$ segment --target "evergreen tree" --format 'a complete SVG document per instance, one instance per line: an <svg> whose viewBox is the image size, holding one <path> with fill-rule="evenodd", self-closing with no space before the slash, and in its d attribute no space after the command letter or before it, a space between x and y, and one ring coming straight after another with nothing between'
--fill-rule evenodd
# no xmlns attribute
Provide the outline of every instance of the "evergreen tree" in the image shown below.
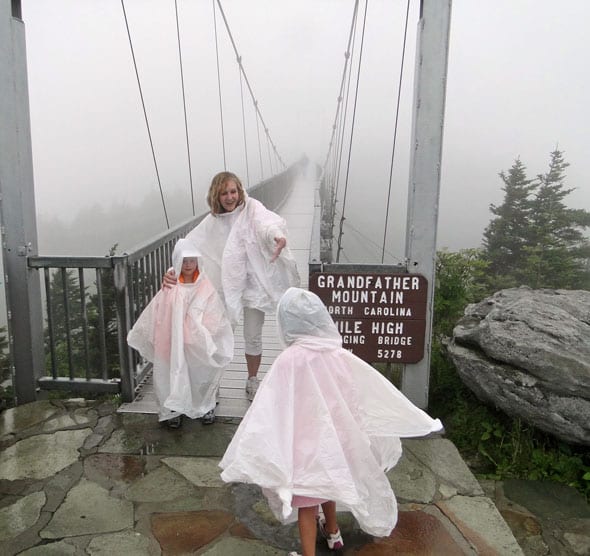
<svg viewBox="0 0 590 556"><path fill-rule="evenodd" d="M104 365L107 370L107 378L118 378L120 374L116 296L113 269L100 269L99 278L100 285L95 282L95 292L90 297L88 310L90 345L90 373L93 378L102 378ZM107 256L115 256L118 244L114 244L110 249Z"/></svg>
<svg viewBox="0 0 590 556"><path fill-rule="evenodd" d="M51 275L49 291L49 301L51 313L51 324L49 320L49 313L47 317L48 325L45 330L46 356L46 367L49 371L52 367L49 332L53 335L53 341L56 369L59 376L68 376L70 372L70 364L68 348L68 328L69 330L69 345L72 356L72 370L75 376L82 376L84 367L82 353L83 348L82 335L82 308L81 295L86 296L86 292L81 292L79 281L75 276L73 270L65 270L59 269Z"/></svg>
<svg viewBox="0 0 590 556"><path fill-rule="evenodd" d="M590 244L583 231L590 226L590 212L582 209L571 209L565 205L564 200L574 189L565 187L565 169L570 165L564 161L563 152L556 149L551 153L548 173L539 175L533 180L527 178L525 167L518 158L508 173L500 173L504 186L505 199L500 206L491 205L490 210L495 216L484 232L484 256L489 262L488 283L493 290L523 285L539 288L543 287L572 289L577 288L588 289L590 285L589 263L590 257Z"/></svg>
<svg viewBox="0 0 590 556"><path fill-rule="evenodd" d="M572 209L565 206L564 200L574 189L564 187L565 169L570 165L563 159L563 152L556 149L550 155L549 172L538 176L539 185L534 198L531 203L530 223L525 256L522 261L528 284L532 287L575 288L587 288L590 284L588 274L587 262L590 255L590 244L582 231L590 225L590 212L582 209Z"/></svg>
<svg viewBox="0 0 590 556"><path fill-rule="evenodd" d="M526 166L517 158L508 173L502 172L499 175L503 182L504 199L501 205L490 205L490 210L495 216L484 231L484 254L489 263L489 277L498 289L520 285L522 276L520 266L522 262L529 232L531 208L530 196L537 186L532 180L526 178Z"/></svg>

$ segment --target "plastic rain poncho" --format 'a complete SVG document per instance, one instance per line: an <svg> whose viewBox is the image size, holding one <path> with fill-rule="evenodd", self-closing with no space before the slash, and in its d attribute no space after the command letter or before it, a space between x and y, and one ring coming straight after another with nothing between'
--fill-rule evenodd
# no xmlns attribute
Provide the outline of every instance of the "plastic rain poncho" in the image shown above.
<svg viewBox="0 0 590 556"><path fill-rule="evenodd" d="M266 313L274 312L278 300L288 287L300 285L295 259L286 245L277 260L271 263L270 260L276 247L274 237L287 237L286 222L282 217L264 207L262 203L246 195L244 205L237 207L232 213L210 214L194 229L186 236L202 253L203 270L210 278L225 302L228 315L233 324L239 320L243 307L256 308Z"/></svg>
<svg viewBox="0 0 590 556"><path fill-rule="evenodd" d="M291 502L294 495L337 501L338 506L351 511L363 530L374 536L388 536L397 522L396 500L385 472L396 464L402 453L400 437L423 436L442 428L440 421L432 418L414 405L375 369L342 347L340 334L322 302L314 293L290 287L278 303L277 318L281 340L288 346L277 358L259 388L255 398L237 430L220 463L222 479L227 482L255 483L261 487L275 516L284 522L295 518Z"/></svg>
<svg viewBox="0 0 590 556"><path fill-rule="evenodd" d="M153 375L154 387L159 406L159 419L164 420L183 414L191 418L201 417L216 406L216 396L223 371L233 357L234 338L231 326L225 314L224 306L211 282L200 269L199 276L194 283L179 283L174 287L161 289L143 311L128 335L127 342L145 358L153 363ZM183 257L201 257L191 242L182 239L177 242L173 254L173 263L177 276L180 276Z"/></svg>

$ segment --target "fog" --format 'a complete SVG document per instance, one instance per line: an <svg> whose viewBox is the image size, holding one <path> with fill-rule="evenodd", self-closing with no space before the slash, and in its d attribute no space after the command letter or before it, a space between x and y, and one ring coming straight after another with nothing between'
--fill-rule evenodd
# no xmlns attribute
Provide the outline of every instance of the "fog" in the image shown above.
<svg viewBox="0 0 590 556"><path fill-rule="evenodd" d="M518 156L528 168L529 178L546 171L550 152L558 146L569 163L566 185L577 188L566 200L570 206L590 210L589 165L587 132L590 125L587 22L590 18L590 4L585 0L454 0L452 9L438 239L439 248L457 249L480 246L483 230L491 218L488 205L502 201L500 171L509 169ZM40 239L47 238L56 221L75 225L79 233L101 237L100 216L133 214L151 202L155 211L141 209L143 227L155 234L165 228L157 181L120 1L112 0L22 0L26 31L36 199ZM247 75L272 138L287 166L305 154L322 166L332 131L354 2L341 0L222 0L222 4ZM344 248L350 258L361 241L383 236L406 5L403 1L371 0L368 5L354 132L350 150L350 167ZM126 0L125 5L164 197L171 208L173 222L190 215L191 204L174 3L157 0ZM178 0L178 6L193 184L197 214L205 210L204 198L211 176L224 167L218 93L212 1ZM252 185L272 171L263 141L261 168L252 101L244 97L249 161L245 163L239 72L219 11L217 17L227 166ZM389 261L403 257L416 30L419 2L411 1L393 179L387 250ZM359 26L366 5L360 2ZM72 236L72 250L79 249Z"/></svg>

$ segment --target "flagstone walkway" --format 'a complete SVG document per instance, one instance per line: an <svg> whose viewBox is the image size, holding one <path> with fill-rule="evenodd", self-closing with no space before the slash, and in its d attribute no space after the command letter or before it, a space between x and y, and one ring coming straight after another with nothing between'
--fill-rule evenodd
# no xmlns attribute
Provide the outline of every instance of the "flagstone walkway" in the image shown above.
<svg viewBox="0 0 590 556"><path fill-rule="evenodd" d="M4 411L0 416L0 553L4 555L97 555L101 554L150 555L266 556L283 555L299 546L296 524L282 525L274 519L259 489L252 485L222 483L217 465L238 424L235 419L220 419L209 427L188 419L180 430L170 430L158 423L155 415L119 414L111 402L91 402L80 399L63 401L40 401ZM338 517L346 545L342 554L379 555L394 554L491 554L514 555L523 554L509 527L449 441L439 436L426 439L404 441L404 457L388 475L400 503L399 523L390 537L377 540L363 533L348 512ZM331 553L319 543L318 555Z"/></svg>

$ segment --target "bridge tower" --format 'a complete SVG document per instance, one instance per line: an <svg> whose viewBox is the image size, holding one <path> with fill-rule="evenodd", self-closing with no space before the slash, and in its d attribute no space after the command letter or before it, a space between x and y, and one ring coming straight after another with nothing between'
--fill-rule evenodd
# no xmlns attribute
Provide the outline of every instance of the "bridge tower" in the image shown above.
<svg viewBox="0 0 590 556"><path fill-rule="evenodd" d="M0 216L5 285L8 310L8 334L16 399L19 404L36 400L36 380L43 371L43 340L40 286L38 274L27 266L27 256L37 254L37 238L29 107L24 24L21 17L21 0L0 0L0 96ZM15 368L30 370L15 374Z"/></svg>
<svg viewBox="0 0 590 556"><path fill-rule="evenodd" d="M401 389L420 408L427 408L432 336L436 251L442 151L451 6L452 0L421 0L415 68L413 122L412 127L410 174L409 178L405 257L408 271L423 275L429 282L427 306L424 359L403 371Z"/></svg>

